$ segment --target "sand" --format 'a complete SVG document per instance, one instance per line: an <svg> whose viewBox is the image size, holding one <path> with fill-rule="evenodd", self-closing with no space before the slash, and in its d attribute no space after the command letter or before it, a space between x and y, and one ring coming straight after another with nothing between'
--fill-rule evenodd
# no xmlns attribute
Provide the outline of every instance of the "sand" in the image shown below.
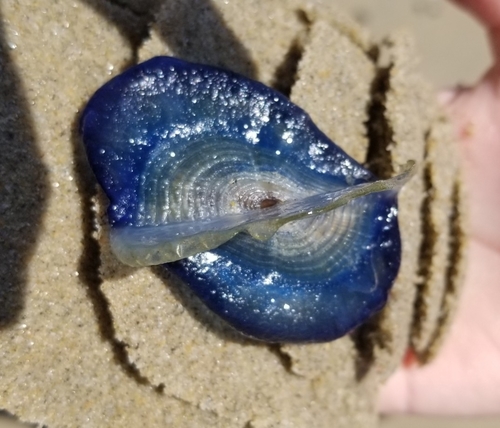
<svg viewBox="0 0 500 428"><path fill-rule="evenodd" d="M5 0L0 7L3 26L0 30L0 142L3 154L0 163L0 251L4 258L0 271L0 407L23 421L52 427L133 425L187 427L332 427L376 427L379 421L374 406L378 387L399 364L410 341L424 362L433 355L451 318L460 286L465 239L450 240L451 230L465 237L459 170L446 120L437 106L433 92L418 74L412 37L397 31L375 46L366 31L327 1L250 2L204 1L200 0L159 2L82 0L77 2ZM351 335L327 344L285 346L260 344L241 337L212 314L177 280L158 268L132 269L120 264L110 253L106 235L105 202L86 161L78 133L79 112L92 93L109 78L134 63L162 53L228 68L277 88L307 110L326 133L353 156L383 177L395 173L411 158L420 164L420 173L400 195L400 217L404 246L402 267L387 308Z"/></svg>

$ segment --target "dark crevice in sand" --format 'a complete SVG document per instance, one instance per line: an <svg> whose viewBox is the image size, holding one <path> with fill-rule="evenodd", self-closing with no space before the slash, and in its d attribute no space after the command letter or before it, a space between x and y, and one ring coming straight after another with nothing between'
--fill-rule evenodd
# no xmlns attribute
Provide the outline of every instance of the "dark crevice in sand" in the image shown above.
<svg viewBox="0 0 500 428"><path fill-rule="evenodd" d="M371 102L368 107L368 119L365 123L369 144L366 163L367 168L377 176L381 178L390 178L394 172L389 148L393 141L393 131L386 117L386 109L385 105L387 94L390 88L390 79L391 65L383 67L378 67L371 88ZM359 382L368 374L376 358L375 348L388 349L392 340L392 333L383 328L384 311L381 311L350 334L358 354L355 364L356 377ZM377 64L379 52L377 47L374 47L369 55L373 62Z"/></svg>
<svg viewBox="0 0 500 428"><path fill-rule="evenodd" d="M79 278L92 305L98 324L101 337L111 345L115 361L124 371L128 375L138 383L144 385L151 385L147 378L141 375L138 369L129 361L126 348L126 344L116 339L112 314L105 296L100 287L102 280L99 273L100 263L100 246L95 236L96 232L96 212L94 208L94 199L97 193L97 184L85 155L82 141L78 131L79 117L74 122L72 137L74 165L74 174L82 208L82 244L83 248L78 265Z"/></svg>
<svg viewBox="0 0 500 428"><path fill-rule="evenodd" d="M43 154L39 148L29 105L26 99L26 92L19 72L11 55L16 46L8 41L4 29L1 11L0 12L0 176L0 252L1 256L0 269L0 329L11 326L18 321L23 309L28 279L28 267L35 250L41 231L50 191L47 166L43 163Z"/></svg>
<svg viewBox="0 0 500 428"><path fill-rule="evenodd" d="M268 344L267 346L270 352L276 356L278 360L282 365L286 372L295 375L297 374L293 370L293 361L290 355L282 349L280 344Z"/></svg>
<svg viewBox="0 0 500 428"><path fill-rule="evenodd" d="M149 36L150 26L154 19L154 12L156 9L152 8L148 11L143 12L135 10L131 7L126 2L117 0L79 0L90 6L110 23L116 27L124 39L127 40L132 51L132 58L128 66L130 66L137 63L138 55L138 50L143 43ZM160 1L157 1L159 7Z"/></svg>
<svg viewBox="0 0 500 428"><path fill-rule="evenodd" d="M25 422L18 418L18 417L4 409L0 409L0 427L4 427L4 422L6 427L12 426L9 424L15 424L16 427L37 428L46 428L46 425L40 425L39 423Z"/></svg>
<svg viewBox="0 0 500 428"><path fill-rule="evenodd" d="M453 186L452 199L452 211L450 216L449 231L450 240L448 258L446 268L446 276L445 289L442 298L439 317L436 324L436 328L425 351L419 353L418 358L421 363L426 363L432 358L444 335L445 330L448 328L453 309L454 303L457 298L458 291L458 287L461 281L461 269L463 264L464 254L466 243L466 233L464 229L464 221L460 209L462 205L461 196L460 182L458 179Z"/></svg>
<svg viewBox="0 0 500 428"><path fill-rule="evenodd" d="M357 351L357 356L355 362L356 381L361 381L366 377L374 363L376 356L375 349L389 349L389 345L392 340L392 334L381 327L384 316L384 312L379 312L366 322L355 330L350 336L354 344Z"/></svg>
<svg viewBox="0 0 500 428"><path fill-rule="evenodd" d="M292 88L296 82L297 76L298 65L303 55L303 46L299 38L295 38L292 42L282 62L275 71L271 87L288 97L290 96Z"/></svg>
<svg viewBox="0 0 500 428"><path fill-rule="evenodd" d="M393 142L393 131L386 118L386 109L385 105L386 99L386 95L390 88L390 75L392 66L378 68L373 82L371 88L371 103L368 108L368 121L365 123L369 144L366 163L367 168L378 177L383 179L391 177L394 173L391 158L390 147ZM379 50L374 49L371 57L376 59Z"/></svg>
<svg viewBox="0 0 500 428"><path fill-rule="evenodd" d="M130 41L133 54L133 64L137 64L139 61L139 52L143 45L151 37L151 29L156 21L158 12L165 0L145 0L139 3L133 2L130 3L125 0L104 0L113 4L136 17L138 29Z"/></svg>
<svg viewBox="0 0 500 428"><path fill-rule="evenodd" d="M419 254L418 280L414 307L411 335L412 340L421 338L423 324L427 316L427 306L426 302L429 289L432 261L438 234L432 219L431 212L431 208L434 201L434 191L435 187L432 179L433 175L432 166L428 163L423 170L424 198L421 206L420 215L422 220L421 225L421 233L422 239ZM429 144L429 131L425 138L427 148ZM427 157L427 153L425 153L425 158Z"/></svg>
<svg viewBox="0 0 500 428"><path fill-rule="evenodd" d="M312 23L308 18L304 11L298 10L296 15L303 28L297 36L293 39L283 60L276 70L275 70L273 79L271 83L271 87L280 92L287 97L290 97L292 89L296 82L298 75L298 66L303 56L304 50L308 40Z"/></svg>
<svg viewBox="0 0 500 428"><path fill-rule="evenodd" d="M458 291L458 287L460 280L460 267L463 263L466 241L466 232L464 229L464 222L463 215L460 210L463 205L461 187L462 183L459 179L454 183L452 197L452 211L450 217L450 230L449 257L447 263L446 277L447 281L442 308L447 308L446 297L450 295L455 295Z"/></svg>

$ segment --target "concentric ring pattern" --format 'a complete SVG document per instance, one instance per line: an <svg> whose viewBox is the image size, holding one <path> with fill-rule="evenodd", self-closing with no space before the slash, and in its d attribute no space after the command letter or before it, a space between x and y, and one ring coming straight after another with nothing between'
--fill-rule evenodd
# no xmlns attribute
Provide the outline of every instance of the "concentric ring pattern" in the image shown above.
<svg viewBox="0 0 500 428"><path fill-rule="evenodd" d="M374 177L329 140L312 122L305 112L269 87L230 72L166 57L157 57L128 70L99 89L89 102L82 116L81 130L90 163L99 182L110 199L108 213L115 250L119 258L130 264L155 264L163 262L163 249L170 245L180 258L190 248L173 245L170 238L163 242L165 224L177 227L180 233L191 227L197 248L211 249L164 266L183 278L197 295L215 312L244 334L270 342L304 342L332 340L347 333L382 307L399 268L400 248L395 191L375 193L356 199L335 210L289 222L274 229L263 221L247 229L228 230L226 221L269 212L290 201L300 201L307 197L374 181ZM143 235L135 233L147 229L155 246L150 248Z"/></svg>

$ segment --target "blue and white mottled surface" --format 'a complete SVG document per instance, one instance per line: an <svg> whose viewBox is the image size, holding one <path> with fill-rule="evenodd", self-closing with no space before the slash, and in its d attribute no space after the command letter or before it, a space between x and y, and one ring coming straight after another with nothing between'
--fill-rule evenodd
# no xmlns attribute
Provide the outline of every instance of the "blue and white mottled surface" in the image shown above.
<svg viewBox="0 0 500 428"><path fill-rule="evenodd" d="M374 181L374 177L329 140L312 122L305 112L278 93L259 83L220 69L167 57L157 57L128 70L99 89L89 102L82 116L81 130L90 163L99 182L110 199L108 214L112 230L111 240L118 257L132 265L157 264L164 261L163 245L180 255L194 253L185 259L163 265L184 279L205 304L242 333L268 342L312 342L332 340L345 334L383 307L399 268L401 251L397 217L396 190L368 194L332 211L306 216L284 224L272 220L260 222L240 233L223 229L226 219L244 215L256 216L296 201ZM188 228L194 231L188 241L175 241ZM172 225L175 232L162 232ZM147 229L148 235L134 233ZM198 253L200 247L211 250Z"/></svg>

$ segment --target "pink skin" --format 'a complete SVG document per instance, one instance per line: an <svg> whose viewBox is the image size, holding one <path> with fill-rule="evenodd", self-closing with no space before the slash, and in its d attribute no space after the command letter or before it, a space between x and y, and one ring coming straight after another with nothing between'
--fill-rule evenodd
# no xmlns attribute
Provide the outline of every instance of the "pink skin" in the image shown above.
<svg viewBox="0 0 500 428"><path fill-rule="evenodd" d="M468 268L465 285L458 312L449 336L437 357L431 364L421 367L415 365L399 368L382 389L379 399L379 410L384 413L403 413L407 412L458 415L500 414L500 0L455 0L454 2L470 12L484 25L489 34L494 55L494 64L476 86L469 88L459 88L442 95L442 101L449 112L455 128L465 171L465 181L470 194L470 216L471 236Z"/></svg>

